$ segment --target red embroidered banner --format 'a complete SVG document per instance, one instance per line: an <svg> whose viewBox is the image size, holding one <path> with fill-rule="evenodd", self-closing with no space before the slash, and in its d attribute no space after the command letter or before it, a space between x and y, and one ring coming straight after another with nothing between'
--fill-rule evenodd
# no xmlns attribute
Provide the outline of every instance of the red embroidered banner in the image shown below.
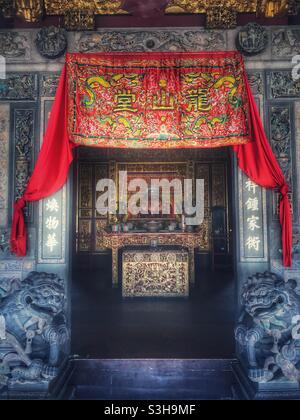
<svg viewBox="0 0 300 420"><path fill-rule="evenodd" d="M46 134L38 160L23 197L16 202L11 232L11 251L21 257L26 255L26 230L23 209L27 201L37 201L49 196L59 190L66 182L70 165L73 159L73 148L80 145L99 147L181 148L210 147L233 145L240 169L244 171L252 181L265 188L275 189L281 192L280 219L282 230L283 264L287 267L292 266L292 225L291 210L288 196L289 188L266 136L248 81L242 56L237 52L221 53L139 53L132 55L120 53L82 54L69 54L60 81Z"/></svg>
<svg viewBox="0 0 300 420"><path fill-rule="evenodd" d="M101 55L86 55L78 54L68 55L67 68L69 84L68 107L68 129L70 138L75 144L100 147L123 148L184 148L215 147L246 144L250 140L248 123L249 117L248 101L243 70L240 60L240 55L236 53L194 54L172 53L174 54L154 54L132 55L127 54Z"/></svg>

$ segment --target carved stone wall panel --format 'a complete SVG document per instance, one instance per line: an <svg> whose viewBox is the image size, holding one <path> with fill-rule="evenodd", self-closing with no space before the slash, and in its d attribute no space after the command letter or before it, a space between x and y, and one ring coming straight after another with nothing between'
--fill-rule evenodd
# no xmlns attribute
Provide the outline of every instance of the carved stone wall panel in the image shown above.
<svg viewBox="0 0 300 420"><path fill-rule="evenodd" d="M70 51L89 52L112 51L130 51L134 52L153 51L214 51L227 49L227 35L225 31L206 30L202 29L196 30L192 29L188 30L161 30L108 30L81 34L76 32L74 35L73 44Z"/></svg>
<svg viewBox="0 0 300 420"><path fill-rule="evenodd" d="M7 228L0 229L0 259L4 258L10 255L10 232L8 228L6 227Z"/></svg>
<svg viewBox="0 0 300 420"><path fill-rule="evenodd" d="M0 228L0 260L8 258L14 258L10 251L10 229L7 225L5 228ZM36 253L36 230L35 228L27 227L27 252L26 259L29 258L34 258L34 257ZM0 273L0 278L1 276L1 271Z"/></svg>
<svg viewBox="0 0 300 420"><path fill-rule="evenodd" d="M295 127L296 149L296 172L295 176L297 184L297 193L300 198L300 101L295 103ZM300 222L299 216L295 225L294 223L294 238L293 242L294 250L294 258L300 260ZM300 215L300 204L298 199L295 204L296 208L297 214Z"/></svg>
<svg viewBox="0 0 300 420"><path fill-rule="evenodd" d="M250 71L252 72L248 72L248 77L251 89L253 94L256 96L264 95L265 89L264 77L264 73L261 71Z"/></svg>
<svg viewBox="0 0 300 420"><path fill-rule="evenodd" d="M6 59L8 63L21 62L28 62L32 59L31 50L32 52L31 43L32 40L31 33L32 32L0 31L0 54Z"/></svg>
<svg viewBox="0 0 300 420"><path fill-rule="evenodd" d="M273 29L271 35L272 49L272 54L273 60L281 59L291 59L295 55L300 54L300 27L292 27L288 28Z"/></svg>
<svg viewBox="0 0 300 420"><path fill-rule="evenodd" d="M40 55L48 59L54 60L59 58L64 55L67 49L68 42L67 41L67 35L65 30L60 27L56 26L51 26L49 27L44 27L38 31L35 40L35 45Z"/></svg>
<svg viewBox="0 0 300 420"><path fill-rule="evenodd" d="M268 73L267 78L269 90L268 94L269 98L274 99L285 99L300 98L300 80L293 80L292 74L290 70L286 71L272 71Z"/></svg>
<svg viewBox="0 0 300 420"><path fill-rule="evenodd" d="M266 28L262 26L255 23L250 23L240 29L237 35L236 41L236 45L237 49L247 56L254 56L262 53L267 49L269 41L269 34Z"/></svg>
<svg viewBox="0 0 300 420"><path fill-rule="evenodd" d="M300 101L299 101L295 103L295 125L296 151L296 155L297 175L298 195L299 198L300 196ZM300 204L299 200L297 200L298 210L298 214L300 217ZM300 218L298 218L297 223L300 224ZM300 250L299 248L299 252L300 254ZM300 246L300 241L299 244Z"/></svg>
<svg viewBox="0 0 300 420"><path fill-rule="evenodd" d="M13 278L17 279L22 280L31 272L35 270L36 264L34 259L20 259L16 260L12 259L0 259L0 278Z"/></svg>
<svg viewBox="0 0 300 420"><path fill-rule="evenodd" d="M235 48L237 30L210 30L190 28L173 29L140 29L101 30L82 33L68 32L69 52L118 51L190 51L223 50ZM1 30L0 35L0 54L7 58L7 64L20 63L32 64L43 63L49 63L49 59L41 57L34 43L39 30L21 31ZM296 27L266 28L271 40L271 45L264 53L250 59L251 61L272 60L289 60L294 56L300 53L300 27ZM63 63L64 57L52 62L57 65Z"/></svg>
<svg viewBox="0 0 300 420"><path fill-rule="evenodd" d="M8 73L6 79L0 79L0 100L11 101L33 101L37 100L38 96L38 78L37 74L27 73Z"/></svg>
<svg viewBox="0 0 300 420"><path fill-rule="evenodd" d="M294 112L292 103L283 104L283 103L272 102L269 106L269 125L270 141L274 152L292 192L291 198L293 205L293 209L295 210L294 204L297 196L295 188L294 170L295 164L295 151L294 132ZM273 193L273 215L276 220L278 218L279 206L279 193ZM295 212L294 217L297 216Z"/></svg>
<svg viewBox="0 0 300 420"><path fill-rule="evenodd" d="M50 98L54 98L58 87L60 77L60 73L49 73L45 74L41 74L40 77L40 95L41 97Z"/></svg>
<svg viewBox="0 0 300 420"><path fill-rule="evenodd" d="M12 111L14 150L14 178L13 182L14 188L13 201L21 198L25 190L29 178L34 166L35 144L36 107L19 106L13 107ZM25 214L28 222L33 222L33 217L32 210L33 206L31 202L25 209Z"/></svg>
<svg viewBox="0 0 300 420"><path fill-rule="evenodd" d="M8 222L9 193L9 140L10 118L10 108L8 104L0 104L0 180L1 178L0 187L0 226L6 227Z"/></svg>

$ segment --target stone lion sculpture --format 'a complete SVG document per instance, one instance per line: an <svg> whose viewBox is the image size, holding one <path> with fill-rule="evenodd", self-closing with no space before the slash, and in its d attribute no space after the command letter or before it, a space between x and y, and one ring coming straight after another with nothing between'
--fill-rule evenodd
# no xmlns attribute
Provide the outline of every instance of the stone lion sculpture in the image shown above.
<svg viewBox="0 0 300 420"><path fill-rule="evenodd" d="M300 299L296 281L291 280L286 283L274 274L267 272L249 278L244 287L242 295L242 304L243 308L235 334L241 356L247 366L249 378L254 382L262 383L284 378L292 382L300 381Z"/></svg>
<svg viewBox="0 0 300 420"><path fill-rule="evenodd" d="M29 383L49 382L57 375L59 366L64 355L64 349L69 339L65 313L66 298L63 280L53 274L32 272L23 282L14 282L10 287L7 279L0 279L0 290L6 291L0 294L0 386Z"/></svg>

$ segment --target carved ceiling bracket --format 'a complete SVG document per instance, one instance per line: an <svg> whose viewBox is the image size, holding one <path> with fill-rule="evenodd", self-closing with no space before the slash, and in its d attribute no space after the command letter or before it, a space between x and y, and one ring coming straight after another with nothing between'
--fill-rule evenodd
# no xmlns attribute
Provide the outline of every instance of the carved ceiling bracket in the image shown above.
<svg viewBox="0 0 300 420"><path fill-rule="evenodd" d="M208 9L207 12L207 19L206 23L208 28L211 29L232 29L236 27L237 25L237 18L238 14L237 13L234 9L219 7L213 7L215 8Z"/></svg>
<svg viewBox="0 0 300 420"><path fill-rule="evenodd" d="M69 10L65 13L64 18L64 24L65 28L69 31L79 31L94 30L95 28L95 15L93 11L89 10L82 10L79 9L75 10Z"/></svg>

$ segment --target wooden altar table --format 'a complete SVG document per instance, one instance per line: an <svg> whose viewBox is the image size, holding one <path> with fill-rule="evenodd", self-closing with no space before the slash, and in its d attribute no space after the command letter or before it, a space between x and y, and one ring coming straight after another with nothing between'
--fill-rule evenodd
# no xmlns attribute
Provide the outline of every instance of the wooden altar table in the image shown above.
<svg viewBox="0 0 300 420"><path fill-rule="evenodd" d="M146 232L114 233L109 233L105 232L103 235L103 244L105 248L112 250L112 276L113 286L117 288L119 281L119 250L126 247L152 246L155 243L158 247L167 246L177 246L187 249L189 253L189 280L191 285L194 285L195 281L195 250L201 246L201 239L203 235L200 233L178 232L166 232L150 233Z"/></svg>

